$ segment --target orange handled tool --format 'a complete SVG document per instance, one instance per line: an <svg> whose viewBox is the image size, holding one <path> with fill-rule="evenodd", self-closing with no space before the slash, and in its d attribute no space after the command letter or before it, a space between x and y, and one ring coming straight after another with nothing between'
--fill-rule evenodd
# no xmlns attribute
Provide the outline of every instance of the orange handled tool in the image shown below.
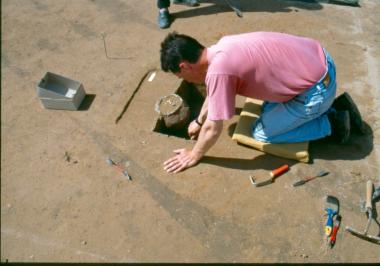
<svg viewBox="0 0 380 266"><path fill-rule="evenodd" d="M278 168L271 171L270 174L271 178L273 179L281 175L289 170L289 165L285 164L283 165Z"/></svg>
<svg viewBox="0 0 380 266"><path fill-rule="evenodd" d="M253 185L253 186L258 187L264 186L269 184L273 183L276 178L277 177L281 175L289 170L289 165L285 164L275 169L270 172L270 177L268 180L258 183L257 184L252 176L250 176L251 181Z"/></svg>

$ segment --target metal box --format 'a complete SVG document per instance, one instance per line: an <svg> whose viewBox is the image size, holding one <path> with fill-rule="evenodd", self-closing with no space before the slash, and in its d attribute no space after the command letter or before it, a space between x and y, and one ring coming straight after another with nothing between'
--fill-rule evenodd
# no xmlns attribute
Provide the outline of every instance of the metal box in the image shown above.
<svg viewBox="0 0 380 266"><path fill-rule="evenodd" d="M47 72L43 78L42 78L37 87L37 92L38 96L41 101L44 108L53 109L74 110L78 110L78 109L86 94L82 84L80 82L58 75L53 73Z"/></svg>

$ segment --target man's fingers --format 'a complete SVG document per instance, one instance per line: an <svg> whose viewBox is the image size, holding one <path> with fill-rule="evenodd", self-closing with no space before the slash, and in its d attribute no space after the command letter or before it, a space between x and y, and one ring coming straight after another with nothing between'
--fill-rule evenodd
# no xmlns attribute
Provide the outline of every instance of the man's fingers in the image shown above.
<svg viewBox="0 0 380 266"><path fill-rule="evenodd" d="M195 165L196 161L196 160L192 158L191 153L185 149L177 149L172 151L177 154L164 162L164 170L168 172L169 173L177 173L185 169L194 165Z"/></svg>
<svg viewBox="0 0 380 266"><path fill-rule="evenodd" d="M186 158L179 161L177 166L178 166L174 171L173 169L173 173L177 173L191 166L191 164L192 160L190 158Z"/></svg>
<svg viewBox="0 0 380 266"><path fill-rule="evenodd" d="M178 160L177 156L175 157L174 157L170 159L165 162L164 161L164 166L167 167L173 166L173 165L177 164L179 160Z"/></svg>
<svg viewBox="0 0 380 266"><path fill-rule="evenodd" d="M170 172L168 173L174 172L180 167L181 167L180 163L179 165L178 162L173 162L175 163L170 164L165 167L164 168L165 171Z"/></svg>
<svg viewBox="0 0 380 266"><path fill-rule="evenodd" d="M164 162L164 170L170 173L177 173L183 170L188 167L188 166L192 159L184 157L180 155L178 155Z"/></svg>
<svg viewBox="0 0 380 266"><path fill-rule="evenodd" d="M178 163L166 171L173 173L177 173L185 169L186 167L187 169L187 164L179 163Z"/></svg>
<svg viewBox="0 0 380 266"><path fill-rule="evenodd" d="M165 166L170 164L176 161L178 159L175 157L173 157L169 159L164 162L164 164Z"/></svg>
<svg viewBox="0 0 380 266"><path fill-rule="evenodd" d="M177 155L173 157L164 162L164 170L168 172L172 172L178 168L181 164L181 161L179 157L181 155Z"/></svg>
<svg viewBox="0 0 380 266"><path fill-rule="evenodd" d="M171 172L175 166L175 165L171 163L172 164L169 164L165 166L164 165L164 170L168 172Z"/></svg>
<svg viewBox="0 0 380 266"><path fill-rule="evenodd" d="M176 169L177 170L172 171L172 173L176 173L180 172L185 169L185 166L183 166Z"/></svg>
<svg viewBox="0 0 380 266"><path fill-rule="evenodd" d="M176 166L167 166L169 167L165 167L164 170L169 173L173 172L176 168Z"/></svg>
<svg viewBox="0 0 380 266"><path fill-rule="evenodd" d="M173 171L173 173L177 173L189 167L189 164L190 160L185 161L187 162L182 162L182 163L177 169Z"/></svg>

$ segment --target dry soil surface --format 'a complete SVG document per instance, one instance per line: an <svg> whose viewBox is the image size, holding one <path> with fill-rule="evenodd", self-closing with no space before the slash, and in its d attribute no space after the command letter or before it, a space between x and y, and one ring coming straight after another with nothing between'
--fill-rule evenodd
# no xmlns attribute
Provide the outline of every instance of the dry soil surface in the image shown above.
<svg viewBox="0 0 380 266"><path fill-rule="evenodd" d="M222 1L205 0L196 8L174 5L170 9L175 19L169 29L161 30L156 26L157 10L154 0L2 0L1 8L1 261L36 262L338 262L380 262L379 246L362 240L344 232L345 225L363 230L368 219L360 212L359 203L364 197L366 181L370 179L379 186L380 162L378 149L380 138L379 92L380 80L380 3L376 0L362 0L359 7L330 4L322 1L240 0L244 17L240 18ZM353 135L347 145L341 146L324 141L310 143L311 163L305 164L268 155L234 143L230 136L238 117L226 122L222 136L199 165L178 174L166 174L161 163L173 154L172 149L184 147L191 148L195 142L151 131L158 117L153 108L157 99L174 91L180 82L177 78L159 71L159 48L164 36L173 30L194 36L207 46L216 42L224 35L255 31L279 31L318 39L334 57L337 68L338 92L348 91L357 102L367 126L367 135ZM36 94L36 86L46 72L53 72L82 82L87 93L86 104L78 111L51 110L43 108ZM343 221L333 250L326 248L323 227L325 222L323 200L326 195L335 195L340 201ZM291 170L267 187L253 188L248 177L266 178L270 170L285 163L291 166ZM321 169L329 170L330 174L298 188L292 188L293 181L316 173ZM108 156L126 168L134 181L129 181L117 170L106 163ZM139 89L134 93L142 77L156 70L157 76L151 83L144 79ZM133 94L133 99L119 121L114 123ZM370 233L377 235L380 227L372 222ZM240 108L244 100L238 97L237 102Z"/></svg>

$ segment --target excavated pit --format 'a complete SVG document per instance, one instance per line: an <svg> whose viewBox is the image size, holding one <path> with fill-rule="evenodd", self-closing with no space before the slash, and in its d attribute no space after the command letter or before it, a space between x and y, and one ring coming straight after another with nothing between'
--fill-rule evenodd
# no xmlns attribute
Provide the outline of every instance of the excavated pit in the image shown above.
<svg viewBox="0 0 380 266"><path fill-rule="evenodd" d="M173 127L167 127L163 116L159 115L154 124L153 132L181 138L189 139L187 129L191 121L193 121L198 115L200 111L204 101L206 93L205 92L205 88L202 86L197 86L191 83L183 81L174 93L181 97L186 104L189 109L189 116L186 121L179 124Z"/></svg>

